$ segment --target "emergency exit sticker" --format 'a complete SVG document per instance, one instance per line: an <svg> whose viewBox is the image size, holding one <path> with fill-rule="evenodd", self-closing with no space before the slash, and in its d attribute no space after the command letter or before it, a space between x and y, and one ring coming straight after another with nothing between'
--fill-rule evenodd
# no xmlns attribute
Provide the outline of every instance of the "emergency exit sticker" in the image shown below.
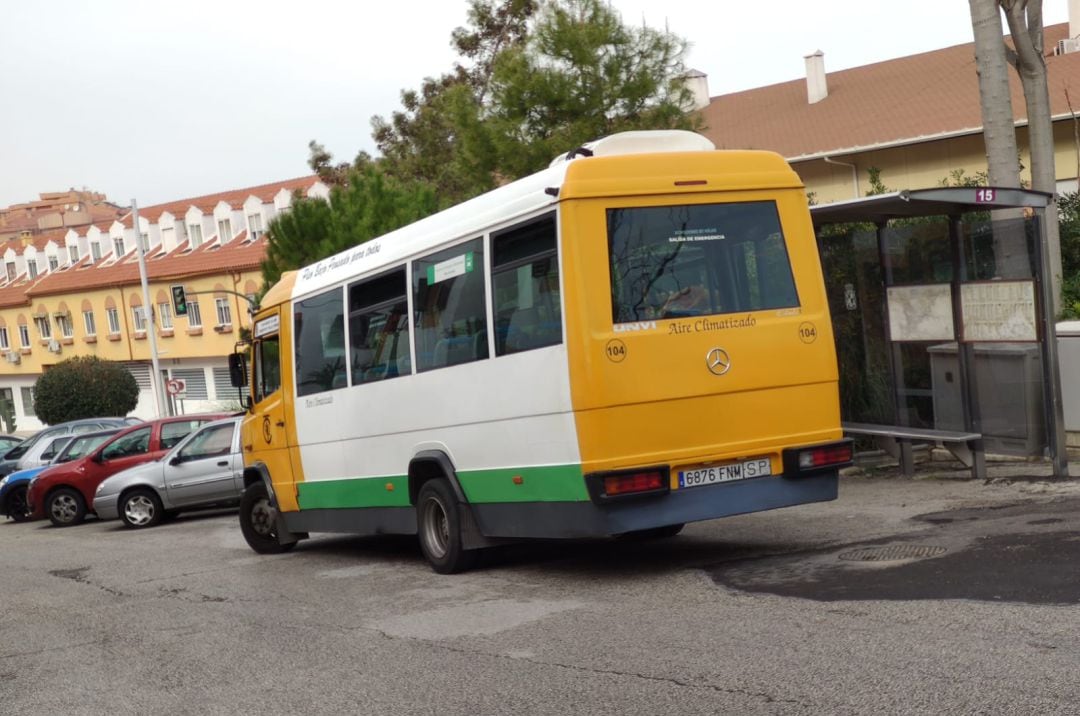
<svg viewBox="0 0 1080 716"><path fill-rule="evenodd" d="M433 265L427 268L427 282L429 286L474 271L474 252L468 252L463 254Z"/></svg>

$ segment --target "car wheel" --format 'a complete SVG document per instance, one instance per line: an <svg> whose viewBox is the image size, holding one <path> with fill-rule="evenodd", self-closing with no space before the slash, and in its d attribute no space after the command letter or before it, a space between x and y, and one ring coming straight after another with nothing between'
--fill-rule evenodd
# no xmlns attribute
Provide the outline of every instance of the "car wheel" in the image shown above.
<svg viewBox="0 0 1080 716"><path fill-rule="evenodd" d="M13 488L8 496L5 508L6 514L16 522L24 522L30 520L29 506L27 500L27 493L28 489L26 485L20 485Z"/></svg>
<svg viewBox="0 0 1080 716"><path fill-rule="evenodd" d="M416 507L419 542L423 554L436 573L451 574L467 570L475 563L477 551L464 549L461 533L461 514L459 505L446 479L434 479L424 483L419 494Z"/></svg>
<svg viewBox="0 0 1080 716"><path fill-rule="evenodd" d="M159 497L153 490L146 488L139 488L123 494L119 507L119 515L125 526L130 528L137 529L155 526L162 521L164 511Z"/></svg>
<svg viewBox="0 0 1080 716"><path fill-rule="evenodd" d="M242 533L249 546L256 552L262 554L282 553L292 549L296 542L282 544L278 539L276 527L277 511L271 501L264 482L258 481L245 489L241 498L239 513L239 519Z"/></svg>
<svg viewBox="0 0 1080 716"><path fill-rule="evenodd" d="M82 496L78 491L71 488L60 488L51 493L46 500L45 509L47 515L54 525L58 527L65 527L79 524L84 520L86 513L86 506Z"/></svg>

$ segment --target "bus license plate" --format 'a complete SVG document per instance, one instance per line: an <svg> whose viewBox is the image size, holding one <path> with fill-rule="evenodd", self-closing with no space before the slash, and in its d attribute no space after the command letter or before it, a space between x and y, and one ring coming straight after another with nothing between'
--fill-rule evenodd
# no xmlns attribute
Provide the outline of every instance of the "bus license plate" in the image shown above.
<svg viewBox="0 0 1080 716"><path fill-rule="evenodd" d="M771 475L771 461L767 458L757 458L742 462L725 464L681 471L678 472L678 488L685 488Z"/></svg>

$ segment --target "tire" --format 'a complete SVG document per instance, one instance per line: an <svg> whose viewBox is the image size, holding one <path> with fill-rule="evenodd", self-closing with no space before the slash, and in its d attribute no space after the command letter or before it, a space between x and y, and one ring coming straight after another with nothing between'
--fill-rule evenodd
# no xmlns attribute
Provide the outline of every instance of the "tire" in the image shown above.
<svg viewBox="0 0 1080 716"><path fill-rule="evenodd" d="M86 513L86 504L81 494L73 488L64 487L50 493L45 502L45 511L51 522L58 527L67 527L79 524L84 520Z"/></svg>
<svg viewBox="0 0 1080 716"><path fill-rule="evenodd" d="M442 574L453 574L468 570L475 563L477 552L464 549L461 531L461 510L447 480L443 479L434 479L423 483L416 503L418 536L422 553L435 572Z"/></svg>
<svg viewBox="0 0 1080 716"><path fill-rule="evenodd" d="M137 488L122 495L118 508L119 516L124 525L129 528L138 529L156 526L161 522L164 516L164 511L160 498L154 490L147 488Z"/></svg>
<svg viewBox="0 0 1080 716"><path fill-rule="evenodd" d="M22 522L29 521L31 517L27 500L27 495L28 489L26 485L20 485L11 489L6 501L5 510L7 515L16 522Z"/></svg>
<svg viewBox="0 0 1080 716"><path fill-rule="evenodd" d="M674 537L680 533L686 524L678 523L672 525L630 532L618 535L618 539L635 540L642 540L665 539Z"/></svg>
<svg viewBox="0 0 1080 716"><path fill-rule="evenodd" d="M287 552L296 546L296 541L284 544L279 542L276 529L277 510L272 504L265 485L261 480L254 483L244 490L240 501L239 518L242 533L249 546L256 552L262 554L275 554Z"/></svg>

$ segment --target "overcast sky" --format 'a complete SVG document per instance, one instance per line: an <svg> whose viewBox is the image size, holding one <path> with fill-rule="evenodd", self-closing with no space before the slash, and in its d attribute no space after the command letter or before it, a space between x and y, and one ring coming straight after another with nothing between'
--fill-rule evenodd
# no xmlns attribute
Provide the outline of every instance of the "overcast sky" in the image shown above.
<svg viewBox="0 0 1080 716"><path fill-rule="evenodd" d="M143 206L305 175L309 140L318 139L340 160L351 159L360 148L374 153L369 119L398 109L400 89L418 87L423 77L442 74L455 60L449 45L450 31L466 22L467 0L419 0L375 3L340 0L186 0L182 3L135 0L53 0L49 2L6 1L0 31L0 207L34 199L39 192L88 187L125 206L133 197ZM803 77L803 55L824 50L827 72L972 41L973 36L965 0L817 0L757 0L753 2L690 0L611 0L627 22L667 28L691 42L687 65L707 73L712 96ZM1067 21L1067 0L1044 0L1046 25Z"/></svg>

